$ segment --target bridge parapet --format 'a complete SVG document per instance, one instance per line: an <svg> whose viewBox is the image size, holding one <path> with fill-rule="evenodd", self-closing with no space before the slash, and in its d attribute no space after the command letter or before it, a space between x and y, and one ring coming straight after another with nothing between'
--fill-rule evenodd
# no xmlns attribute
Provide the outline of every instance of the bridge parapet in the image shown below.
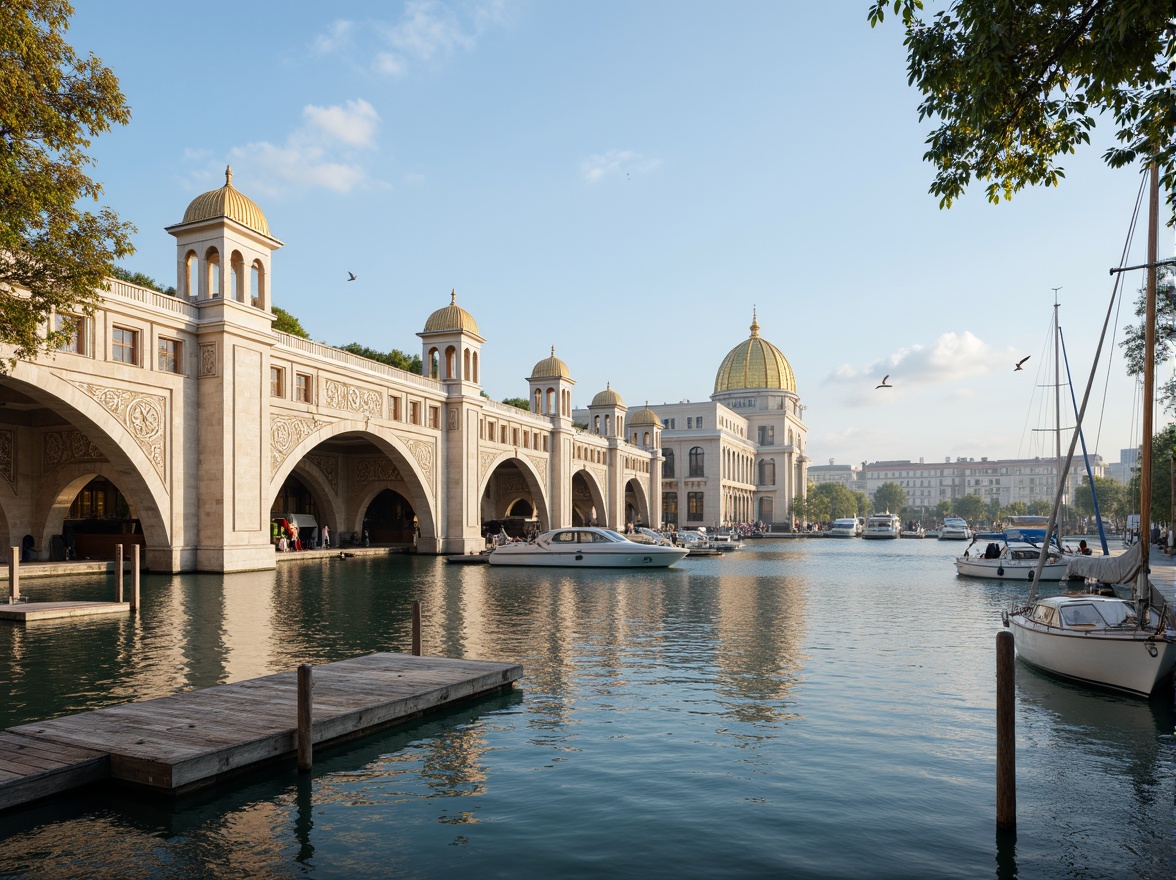
<svg viewBox="0 0 1176 880"><path fill-rule="evenodd" d="M316 357L346 365L353 368L377 373L400 382L404 382L428 389L443 395L443 387L440 381L406 371L335 348L287 334L277 332L278 346L284 347Z"/></svg>
<svg viewBox="0 0 1176 880"><path fill-rule="evenodd" d="M144 305L178 314L192 321L197 321L200 312L197 307L176 296L170 295L113 278L108 278L106 295L143 304Z"/></svg>

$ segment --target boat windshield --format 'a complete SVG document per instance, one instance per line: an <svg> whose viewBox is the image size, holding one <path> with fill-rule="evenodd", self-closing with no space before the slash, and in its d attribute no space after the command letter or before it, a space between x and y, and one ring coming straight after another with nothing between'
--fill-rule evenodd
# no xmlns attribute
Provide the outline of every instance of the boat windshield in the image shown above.
<svg viewBox="0 0 1176 880"><path fill-rule="evenodd" d="M1067 626L1079 626L1114 627L1124 625L1133 614L1133 608L1126 602L1118 601L1114 602L1101 602L1096 605L1088 603L1061 605L1060 612L1063 623Z"/></svg>

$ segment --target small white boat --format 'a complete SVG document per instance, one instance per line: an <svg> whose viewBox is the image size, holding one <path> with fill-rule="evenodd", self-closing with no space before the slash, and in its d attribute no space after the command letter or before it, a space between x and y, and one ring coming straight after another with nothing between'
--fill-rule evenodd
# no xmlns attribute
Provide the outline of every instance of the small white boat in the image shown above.
<svg viewBox="0 0 1176 880"><path fill-rule="evenodd" d="M897 539L901 532L901 520L896 514L885 513L887 514L877 514L867 517L865 527L862 532L862 539Z"/></svg>
<svg viewBox="0 0 1176 880"><path fill-rule="evenodd" d="M964 519L956 517L948 517L939 531L938 540L959 540L964 541L973 539L973 534L967 523Z"/></svg>
<svg viewBox="0 0 1176 880"><path fill-rule="evenodd" d="M852 538L861 536L861 525L857 517L851 518L839 518L834 521L828 536L834 538Z"/></svg>
<svg viewBox="0 0 1176 880"><path fill-rule="evenodd" d="M1040 553L1040 547L1024 541L1007 541L1003 547L991 541L985 550L973 556L967 551L955 560L958 575L994 579L1029 581L1034 579ZM1043 581L1060 581L1068 578L1067 569L1069 560L1051 546L1039 577Z"/></svg>
<svg viewBox="0 0 1176 880"><path fill-rule="evenodd" d="M515 542L498 546L488 559L491 566L549 566L620 568L665 568L685 557L688 552L686 548L633 542L613 530L594 527L572 527L543 532L530 542Z"/></svg>
<svg viewBox="0 0 1176 880"><path fill-rule="evenodd" d="M900 537L906 539L924 539L926 532L921 526L914 526L916 527L903 529L900 534Z"/></svg>

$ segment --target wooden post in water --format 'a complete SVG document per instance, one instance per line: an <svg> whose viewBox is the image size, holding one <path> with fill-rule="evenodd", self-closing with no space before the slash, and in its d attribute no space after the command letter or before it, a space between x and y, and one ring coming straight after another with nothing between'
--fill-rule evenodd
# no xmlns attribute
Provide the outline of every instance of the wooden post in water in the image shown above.
<svg viewBox="0 0 1176 880"><path fill-rule="evenodd" d="M313 692L312 667L308 664L301 664L297 671L297 729L296 733L297 765L300 772L309 772L313 763L312 722L312 696Z"/></svg>
<svg viewBox="0 0 1176 880"><path fill-rule="evenodd" d="M115 563L116 565L116 601L122 603L124 594L123 588L124 584L124 574L123 570L124 558L124 546L119 543L116 547Z"/></svg>
<svg viewBox="0 0 1176 880"><path fill-rule="evenodd" d="M130 609L132 613L137 613L139 608L140 600L140 545L134 544L132 547L132 583Z"/></svg>
<svg viewBox="0 0 1176 880"><path fill-rule="evenodd" d="M996 728L997 750L996 811L998 831L1015 831L1016 825L1015 738L1015 675L1014 642L1012 633L1007 629L999 631L996 638Z"/></svg>
<svg viewBox="0 0 1176 880"><path fill-rule="evenodd" d="M412 656L421 656L422 652L421 645L421 605L419 601L414 601L412 612Z"/></svg>
<svg viewBox="0 0 1176 880"><path fill-rule="evenodd" d="M15 603L20 600L19 580L20 547L15 546L10 548L9 569L9 603Z"/></svg>

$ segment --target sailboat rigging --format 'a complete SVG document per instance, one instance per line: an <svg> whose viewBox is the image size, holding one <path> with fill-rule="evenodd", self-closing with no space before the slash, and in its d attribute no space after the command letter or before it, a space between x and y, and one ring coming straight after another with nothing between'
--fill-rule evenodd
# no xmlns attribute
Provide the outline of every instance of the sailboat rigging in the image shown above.
<svg viewBox="0 0 1176 880"><path fill-rule="evenodd" d="M1148 540L1141 540L1121 557L1074 557L1067 570L1073 576L1096 579L1102 583L1093 590L1038 599L1036 595L1042 569L1046 563L1046 546L1042 548L1028 602L1004 615L1004 624L1012 630L1017 653L1023 660L1056 675L1141 696L1149 696L1176 666L1176 634L1168 606L1148 578ZM1158 205L1159 201L1158 172L1153 162L1150 173L1147 303L1145 321L1143 440L1141 455L1141 535L1149 535L1148 520L1151 502L1151 448L1154 381ZM1059 472L1058 489L1046 534L1054 533L1065 486L1065 478L1081 434L1081 427L1115 301L1112 295L1066 459ZM1111 585L1131 583L1133 601L1118 598Z"/></svg>

